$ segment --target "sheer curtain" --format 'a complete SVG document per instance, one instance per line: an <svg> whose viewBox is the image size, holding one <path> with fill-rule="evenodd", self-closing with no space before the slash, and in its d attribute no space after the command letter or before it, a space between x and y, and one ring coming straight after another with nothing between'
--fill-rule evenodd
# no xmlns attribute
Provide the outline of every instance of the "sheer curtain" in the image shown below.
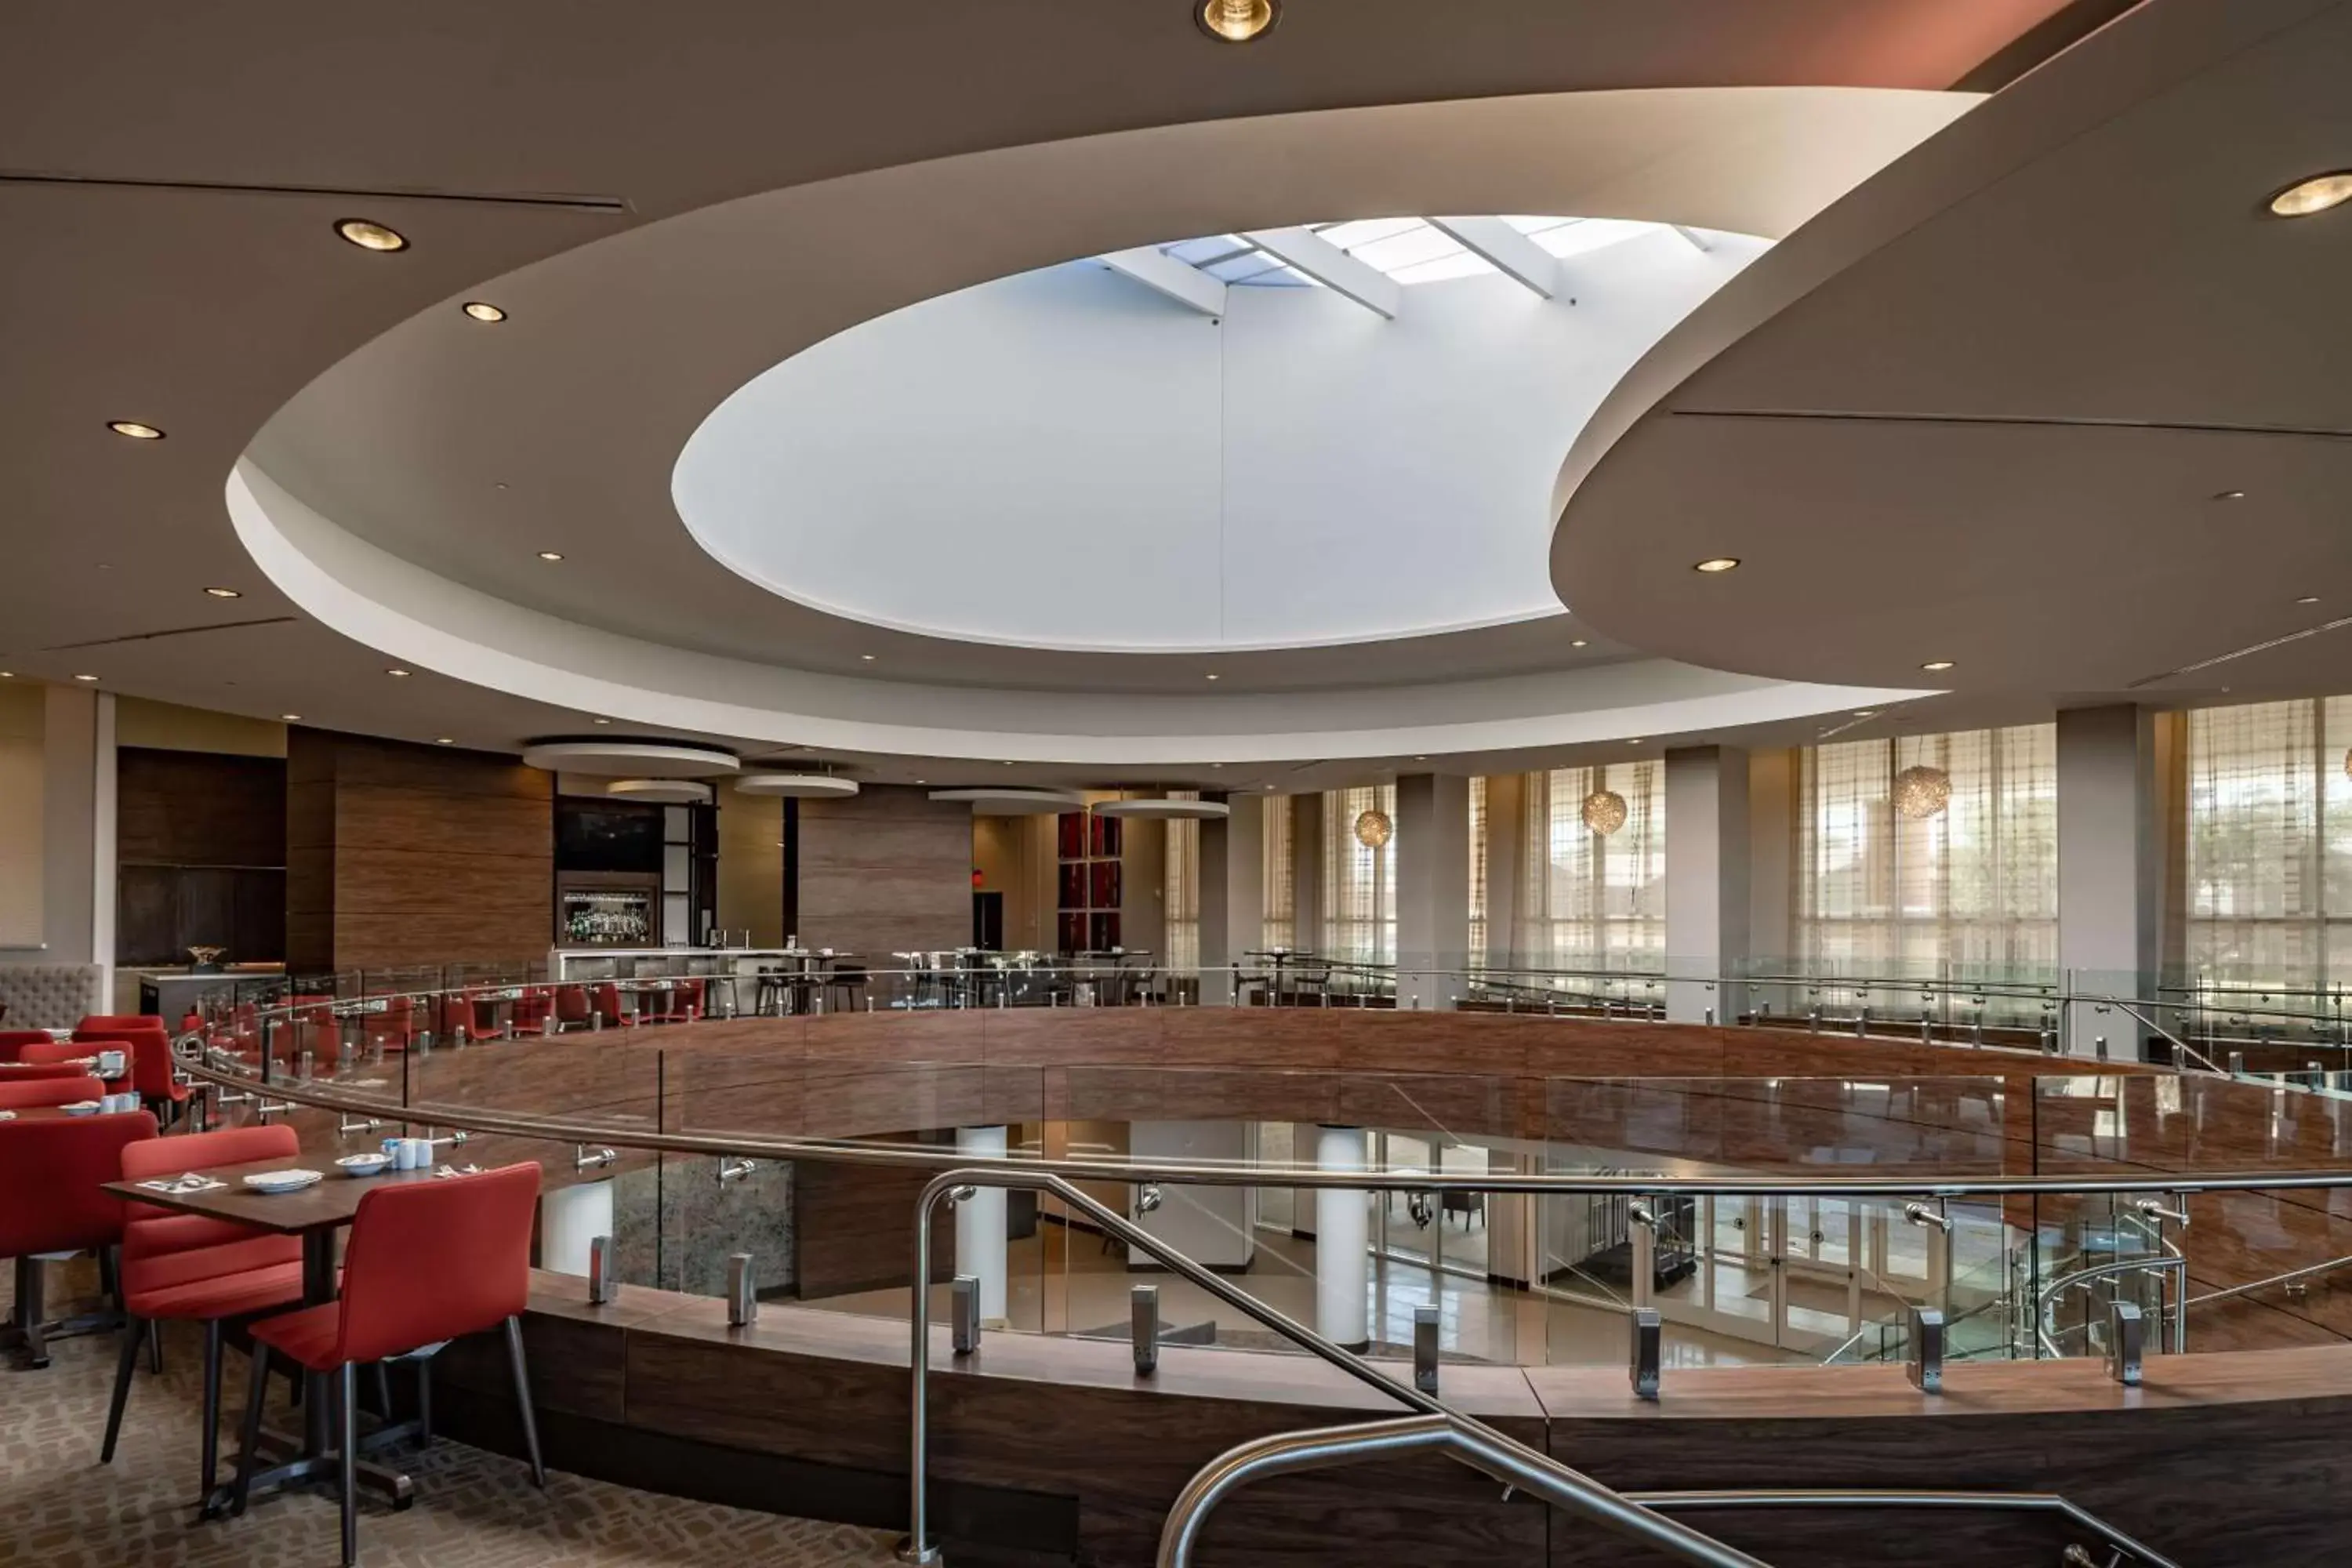
<svg viewBox="0 0 2352 1568"><path fill-rule="evenodd" d="M1297 947L1295 865L1292 851L1293 801L1289 795L1269 795L1261 798L1264 906L1259 945L1263 950Z"/></svg>
<svg viewBox="0 0 2352 1568"><path fill-rule="evenodd" d="M1200 822L1192 820L1170 820L1163 824L1166 835L1163 884L1165 942L1164 966L1172 971L1193 971L1199 967L1200 912ZM1170 791L1171 799L1199 799L1198 791Z"/></svg>
<svg viewBox="0 0 2352 1568"><path fill-rule="evenodd" d="M1376 849L1360 842L1354 828L1363 812L1378 809L1394 822L1395 804L1393 784L1326 792L1324 796L1323 931L1320 951L1333 959L1363 963L1390 963L1396 960L1395 836Z"/></svg>
<svg viewBox="0 0 2352 1568"><path fill-rule="evenodd" d="M2186 873L2187 959L2194 979L2205 984L2323 988L2352 975L2352 779L2347 776L2347 746L2352 744L2352 699L2339 698L2197 710L2189 714Z"/></svg>
<svg viewBox="0 0 2352 1568"><path fill-rule="evenodd" d="M2056 764L2053 724L1837 743L1800 750L1797 765L1791 924L1797 963L1808 972L1891 977L1951 973L1972 978L2045 979L2056 966ZM1924 765L1945 770L1952 790L1945 810L1926 819L1905 819L1893 810L1894 781L1901 770Z"/></svg>
<svg viewBox="0 0 2352 1568"><path fill-rule="evenodd" d="M1523 784L1525 847L1520 949L1530 966L1662 971L1665 939L1665 824L1664 765L1658 761L1645 761L1529 773ZM1581 815L1584 799L1605 789L1623 796L1628 813L1622 827L1605 837L1585 826Z"/></svg>
<svg viewBox="0 0 2352 1568"><path fill-rule="evenodd" d="M1487 810L1486 779L1474 776L1469 783L1468 817L1469 848L1468 923L1469 963L1475 969L1486 966L1488 942L1489 830Z"/></svg>

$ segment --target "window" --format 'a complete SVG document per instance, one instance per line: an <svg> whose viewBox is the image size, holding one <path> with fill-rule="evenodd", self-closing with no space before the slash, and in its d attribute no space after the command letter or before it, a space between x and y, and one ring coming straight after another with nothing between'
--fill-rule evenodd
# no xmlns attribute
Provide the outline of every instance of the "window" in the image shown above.
<svg viewBox="0 0 2352 1568"><path fill-rule="evenodd" d="M1392 963L1396 958L1395 835L1378 848L1361 843L1355 824L1365 812L1378 810L1395 821L1395 795L1393 784L1327 792L1324 796L1323 913L1324 931L1320 952L1336 960L1359 963Z"/></svg>
<svg viewBox="0 0 2352 1568"><path fill-rule="evenodd" d="M2325 988L2352 976L2352 783L2343 763L2352 738L2352 697L2198 710L2188 715L2186 898L2186 960L2198 985Z"/></svg>
<svg viewBox="0 0 2352 1568"><path fill-rule="evenodd" d="M1965 979L2041 981L2053 976L2057 960L2056 727L2042 725L1822 745L1798 752L1791 926L1797 962L1806 972L1886 978L1951 974ZM1902 819L1893 809L1894 781L1900 771L1920 764L1947 772L1952 790L1945 811L1923 819Z"/></svg>
<svg viewBox="0 0 2352 1568"><path fill-rule="evenodd" d="M1531 968L1662 971L1665 939L1665 826L1664 764L1644 761L1527 774L1524 791L1527 874L1522 886L1525 935L1520 945ZM1606 837L1584 825L1581 809L1587 797L1612 790L1626 801L1626 821Z"/></svg>

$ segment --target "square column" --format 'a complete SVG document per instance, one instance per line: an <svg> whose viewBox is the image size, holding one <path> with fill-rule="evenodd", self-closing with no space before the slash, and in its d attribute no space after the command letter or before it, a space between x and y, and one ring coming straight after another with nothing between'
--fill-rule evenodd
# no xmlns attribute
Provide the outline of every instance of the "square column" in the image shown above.
<svg viewBox="0 0 2352 1568"><path fill-rule="evenodd" d="M1401 775L1396 782L1397 1005L1400 1008L1449 1008L1464 991L1469 943L1469 895L1468 779L1451 775Z"/></svg>
<svg viewBox="0 0 2352 1568"><path fill-rule="evenodd" d="M1324 798L1318 792L1288 796L1291 812L1291 860L1293 875L1293 932L1289 946L1301 952L1320 952L1324 946L1323 915Z"/></svg>
<svg viewBox="0 0 2352 1568"><path fill-rule="evenodd" d="M2160 892L2163 862L2157 800L2155 715L2132 704L2060 710L2056 719L2059 968L2070 991L2128 998L2153 997L2162 939ZM2096 1056L2101 1036L2116 1059L2140 1060L2147 1028L2128 1014L2076 1003L2065 1018L2064 1048L2076 1055Z"/></svg>
<svg viewBox="0 0 2352 1568"><path fill-rule="evenodd" d="M1199 823L1199 964L1202 1005L1224 1005L1233 1002L1233 965L1260 943L1265 912L1264 807L1255 797L1205 796L1228 803L1233 814L1224 819L1204 819Z"/></svg>
<svg viewBox="0 0 2352 1568"><path fill-rule="evenodd" d="M1712 984L1716 977L1736 975L1750 955L1748 753L1738 748L1699 747L1667 751L1665 755L1666 1002L1669 1021L1735 1023L1742 1006L1741 987L1736 984Z"/></svg>
<svg viewBox="0 0 2352 1568"><path fill-rule="evenodd" d="M103 970L99 994L110 1008L116 939L117 840L115 700L112 695L75 687L51 686L44 693L44 938L48 963L95 963Z"/></svg>
<svg viewBox="0 0 2352 1568"><path fill-rule="evenodd" d="M1486 864L1485 964L1489 970L1507 971L1519 967L1518 942L1525 889L1530 889L1539 869L1528 867L1524 826L1526 778L1522 773L1489 775L1486 783Z"/></svg>

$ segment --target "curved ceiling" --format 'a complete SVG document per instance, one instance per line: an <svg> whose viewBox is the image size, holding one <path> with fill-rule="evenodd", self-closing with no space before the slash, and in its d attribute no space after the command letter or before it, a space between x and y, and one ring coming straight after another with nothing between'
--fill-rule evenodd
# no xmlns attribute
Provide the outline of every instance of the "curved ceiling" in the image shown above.
<svg viewBox="0 0 2352 1568"><path fill-rule="evenodd" d="M415 679L385 682L373 609L307 608L251 566L221 503L223 480L274 410L357 350L378 375L319 384L359 420L334 462L306 472L299 441L257 447L346 526L369 526L371 454L420 455L428 522L480 545L436 623L471 615L493 639L541 616L626 639L698 599L671 568L691 547L541 572L535 524L605 507L677 533L659 482L694 422L759 370L840 327L969 282L1160 237L1323 212L1340 216L1442 207L1589 210L1658 217L1645 193L1720 166L1705 226L1779 235L1949 116L1925 109L1906 139L1756 108L1830 89L1995 88L2103 8L2051 0L1694 0L1669 12L1585 0L1495 0L1470 14L1408 0L1294 1L1278 34L1239 51L1201 39L1183 4L1076 7L1043 33L960 0L880 0L857 7L781 7L714 0L610 13L590 30L553 0L485 8L428 0L378 16L257 0L146 19L135 30L88 7L16 8L0 26L0 281L10 353L0 361L0 457L14 483L0 619L9 669L241 712L299 710L331 727L503 748L577 727L612 682L499 690L417 659ZM1374 657L1234 668L1271 691L1347 679L1530 680L1572 662L1549 633L1588 634L1570 621L1384 644ZM816 218L865 265L845 285L796 265L750 278L708 264L617 298L566 252L617 257L668 243L673 222L724 245L770 224ZM757 658L761 642L792 648L803 676L855 672L858 647L819 623L780 630L745 605L774 602L716 569L692 630L701 650ZM1028 206L950 183L931 207L961 223L964 252L944 259L900 215L942 163L974 171L1056 143ZM961 645L908 640L910 703L954 700L956 680L984 681L1000 700L1058 687L1053 665L972 664ZM1360 111L1375 128L1344 200L1315 180L1242 162ZM1563 140L1518 110L1559 95L1646 100L1657 116ZM400 325L441 320L493 278L521 293L508 322L457 342ZM664 315L696 316L703 293L773 308L727 344L660 331ZM1212 166L1188 184L1122 136L1150 126L1193 131ZM341 246L331 225L356 212L394 224L415 243L389 258ZM1049 187L1072 171L1103 185L1102 143L1114 143L1129 187L1193 193L1150 201ZM1092 689L1177 689L1151 658L1094 659ZM610 497L598 465L607 445L663 455ZM649 701L643 727L685 733L719 711ZM1093 199L1103 230L1075 244L1053 208ZM430 556L394 553L388 574L435 595ZM131 444L104 430L117 417L155 424L170 439ZM1384 121L1397 104L1445 111L1447 120ZM559 332L514 363L503 347ZM599 399L643 380L647 398Z"/></svg>
<svg viewBox="0 0 2352 1568"><path fill-rule="evenodd" d="M1400 256L1408 285L1383 298L1392 320L1232 237L1172 247L1170 288L1192 289L1186 303L1102 261L1074 262L966 289L863 323L798 353L730 395L691 435L671 477L673 501L692 540L729 570L801 606L883 628L1014 647L1143 653L1223 653L1422 637L1561 614L1546 574L1552 480L1573 434L1633 360L1763 247L1742 236L1684 234L1665 226L1542 219L1528 226L1574 254L1572 293L1550 248L1525 243L1533 286L1504 276L1419 220L1331 226L1341 256L1352 229L1376 233L1363 253Z"/></svg>
<svg viewBox="0 0 2352 1568"><path fill-rule="evenodd" d="M1925 661L1952 661L1937 679L1963 691L2133 695L2150 700L2342 690L2352 595L2352 384L2351 207L2290 221L2266 215L2266 197L2299 178L2352 164L2352 6L2313 0L2151 0L2115 26L2028 77L1779 247L1696 313L1622 384L1570 458L1552 573L1601 629L1671 657L1790 679L1916 679ZM1687 563L1721 552L1746 562L1725 579L1696 579Z"/></svg>

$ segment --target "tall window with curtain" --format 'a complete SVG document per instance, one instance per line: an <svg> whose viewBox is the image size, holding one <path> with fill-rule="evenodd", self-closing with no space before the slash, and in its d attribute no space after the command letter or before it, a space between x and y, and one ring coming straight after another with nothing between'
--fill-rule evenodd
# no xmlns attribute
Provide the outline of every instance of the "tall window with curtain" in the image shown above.
<svg viewBox="0 0 2352 1568"><path fill-rule="evenodd" d="M1663 968L1665 934L1665 827L1664 763L1649 760L1528 774L1523 790L1526 845L1520 950L1535 967L1657 972ZM1586 800L1612 793L1623 802L1624 820L1611 833L1599 832L1583 818Z"/></svg>
<svg viewBox="0 0 2352 1568"><path fill-rule="evenodd" d="M1261 797L1264 903L1259 946L1263 949L1297 948L1295 874L1292 849L1293 803L1288 795L1270 795Z"/></svg>
<svg viewBox="0 0 2352 1568"><path fill-rule="evenodd" d="M1170 820L1163 824L1166 833L1163 882L1163 910L1165 934L1164 963L1171 971L1192 971L1199 966L1200 917L1200 823L1195 820ZM1198 799L1198 791L1171 791L1171 799Z"/></svg>
<svg viewBox="0 0 2352 1568"><path fill-rule="evenodd" d="M1393 832L1378 847L1364 844L1357 832L1358 820L1367 812L1381 811L1393 825L1395 807L1393 784L1327 792L1324 796L1323 931L1320 952L1335 959L1361 963L1393 963L1396 936L1395 842Z"/></svg>
<svg viewBox="0 0 2352 1568"><path fill-rule="evenodd" d="M2199 710L2189 714L2187 749L2186 958L2194 981L2210 985L2323 988L2352 979L2352 697Z"/></svg>
<svg viewBox="0 0 2352 1568"><path fill-rule="evenodd" d="M1791 932L1798 962L1809 972L1891 978L1950 973L1962 978L2033 980L2049 978L2058 959L2055 726L2044 725L1824 744L1797 753ZM1943 808L1912 818L1896 808L1897 780L1913 767L1937 770L1949 783Z"/></svg>
<svg viewBox="0 0 2352 1568"><path fill-rule="evenodd" d="M1484 968L1486 961L1488 920L1489 854L1486 779L1474 776L1469 782L1468 817L1469 866L1468 907L1468 961L1473 969Z"/></svg>

